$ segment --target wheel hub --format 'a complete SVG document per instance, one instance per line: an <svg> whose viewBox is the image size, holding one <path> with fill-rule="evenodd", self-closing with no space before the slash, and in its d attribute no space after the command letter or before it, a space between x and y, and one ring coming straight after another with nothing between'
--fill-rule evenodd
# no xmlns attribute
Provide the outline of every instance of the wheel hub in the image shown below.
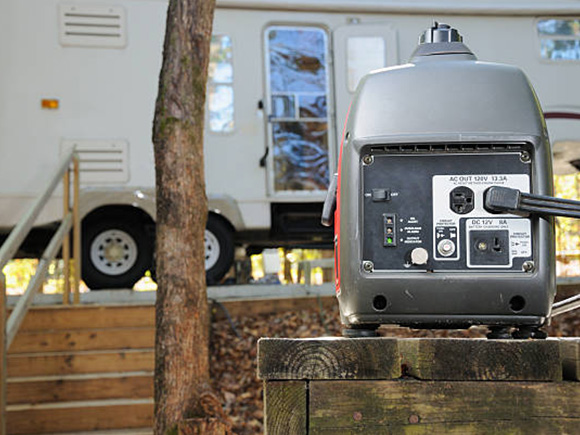
<svg viewBox="0 0 580 435"><path fill-rule="evenodd" d="M115 229L104 231L95 237L90 247L90 258L95 268L100 272L107 275L120 275L130 270L135 264L137 260L138 250L136 242L131 235L124 231Z"/></svg>
<svg viewBox="0 0 580 435"><path fill-rule="evenodd" d="M205 244L205 270L211 269L217 262L219 258L220 254L220 246L219 241L215 235L211 232L206 229L204 238Z"/></svg>

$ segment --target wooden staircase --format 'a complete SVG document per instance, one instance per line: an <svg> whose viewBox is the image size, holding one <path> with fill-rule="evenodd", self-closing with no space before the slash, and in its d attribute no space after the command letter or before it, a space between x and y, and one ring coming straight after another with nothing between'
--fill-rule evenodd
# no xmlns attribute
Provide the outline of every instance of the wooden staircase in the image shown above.
<svg viewBox="0 0 580 435"><path fill-rule="evenodd" d="M150 434L153 420L154 306L85 306L33 307L27 315L9 351L8 359L7 406L7 433L14 434L77 433L93 431L105 431L105 433Z"/></svg>

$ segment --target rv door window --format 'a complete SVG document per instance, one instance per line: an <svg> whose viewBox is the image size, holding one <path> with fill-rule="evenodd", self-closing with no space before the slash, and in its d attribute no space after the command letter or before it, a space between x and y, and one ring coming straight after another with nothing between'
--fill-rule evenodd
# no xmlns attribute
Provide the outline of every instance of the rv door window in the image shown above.
<svg viewBox="0 0 580 435"><path fill-rule="evenodd" d="M385 40L381 37L358 37L349 37L347 40L347 62L348 88L350 92L354 92L361 78L369 72L373 70L386 67Z"/></svg>
<svg viewBox="0 0 580 435"><path fill-rule="evenodd" d="M328 38L324 29L313 27L272 26L266 30L267 57L266 64L268 81L270 138L273 148L271 175L273 191L277 193L296 191L322 191L327 188L329 177L328 117L327 102L329 92L328 49Z"/></svg>
<svg viewBox="0 0 580 435"><path fill-rule="evenodd" d="M542 58L552 60L580 60L580 19L542 19L537 22L537 29L540 39L540 50Z"/></svg>
<svg viewBox="0 0 580 435"><path fill-rule="evenodd" d="M209 126L210 131L220 133L225 133L232 132L234 128L234 104L233 81L232 45L230 36L224 35L213 35L210 46L210 60L208 68L208 77L207 90Z"/></svg>

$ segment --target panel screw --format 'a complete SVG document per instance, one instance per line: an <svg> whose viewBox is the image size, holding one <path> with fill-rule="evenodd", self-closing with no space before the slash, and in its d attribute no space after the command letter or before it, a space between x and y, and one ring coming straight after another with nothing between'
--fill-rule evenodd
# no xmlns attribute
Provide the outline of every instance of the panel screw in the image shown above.
<svg viewBox="0 0 580 435"><path fill-rule="evenodd" d="M362 413L357 411L353 413L353 419L356 421L361 421L362 419Z"/></svg>
<svg viewBox="0 0 580 435"><path fill-rule="evenodd" d="M533 271L535 266L533 261L525 261L522 266L522 270L526 272L531 272Z"/></svg>
<svg viewBox="0 0 580 435"><path fill-rule="evenodd" d="M375 158L371 155L365 155L362 160L365 165L369 165L373 163L374 159Z"/></svg>
<svg viewBox="0 0 580 435"><path fill-rule="evenodd" d="M415 424L419 423L420 419L418 415L414 414L412 414L409 418L408 420L410 424Z"/></svg>
<svg viewBox="0 0 580 435"><path fill-rule="evenodd" d="M524 151L520 153L520 160L525 163L529 163L531 161L531 157L529 153L526 151Z"/></svg>
<svg viewBox="0 0 580 435"><path fill-rule="evenodd" d="M362 263L363 269L367 272L372 272L373 268L374 268L374 264L370 261L363 261L363 265Z"/></svg>

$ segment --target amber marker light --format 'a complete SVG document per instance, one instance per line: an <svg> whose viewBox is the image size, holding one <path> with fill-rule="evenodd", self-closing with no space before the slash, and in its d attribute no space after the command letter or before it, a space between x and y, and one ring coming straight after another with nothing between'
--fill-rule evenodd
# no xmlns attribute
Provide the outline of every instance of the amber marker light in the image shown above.
<svg viewBox="0 0 580 435"><path fill-rule="evenodd" d="M59 108L59 100L57 99L42 99L41 102L41 107L44 109L49 109L54 110Z"/></svg>

